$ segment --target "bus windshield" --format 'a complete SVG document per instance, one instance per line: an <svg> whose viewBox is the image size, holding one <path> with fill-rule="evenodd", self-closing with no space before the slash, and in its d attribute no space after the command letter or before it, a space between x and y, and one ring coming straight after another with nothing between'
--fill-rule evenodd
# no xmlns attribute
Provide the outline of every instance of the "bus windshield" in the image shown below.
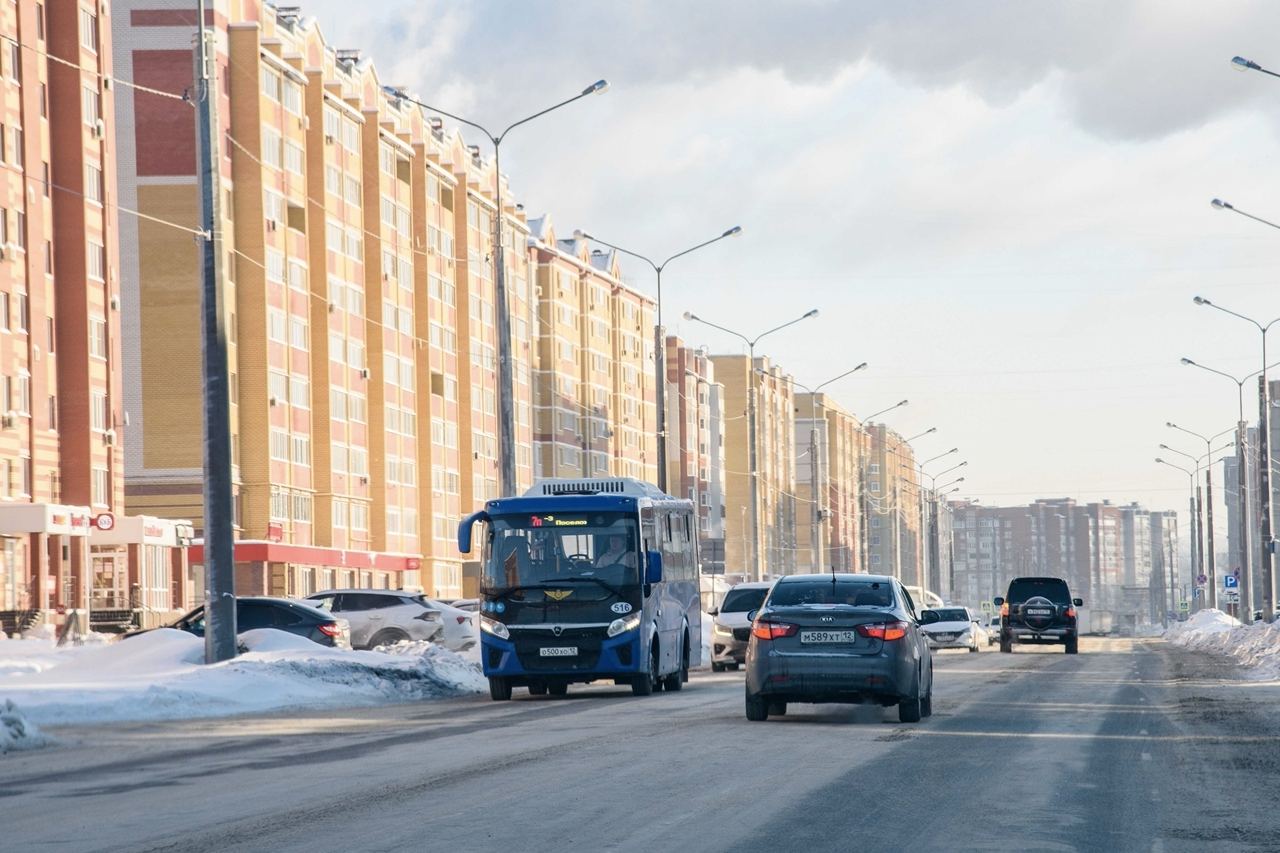
<svg viewBox="0 0 1280 853"><path fill-rule="evenodd" d="M579 582L596 582L607 590L640 584L642 563L635 515L621 512L556 513L497 515L490 519L491 534L484 560L484 590L491 593L516 588Z"/></svg>

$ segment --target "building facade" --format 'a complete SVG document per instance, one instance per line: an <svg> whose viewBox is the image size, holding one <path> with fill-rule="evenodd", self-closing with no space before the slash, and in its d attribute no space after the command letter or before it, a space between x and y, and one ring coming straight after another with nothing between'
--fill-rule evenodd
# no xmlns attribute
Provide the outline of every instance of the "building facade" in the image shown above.
<svg viewBox="0 0 1280 853"><path fill-rule="evenodd" d="M800 509L799 528L796 535L799 544L798 565L821 571L861 571L862 501L861 489L862 453L865 443L860 422L826 393L796 393L794 412L797 504Z"/></svg>

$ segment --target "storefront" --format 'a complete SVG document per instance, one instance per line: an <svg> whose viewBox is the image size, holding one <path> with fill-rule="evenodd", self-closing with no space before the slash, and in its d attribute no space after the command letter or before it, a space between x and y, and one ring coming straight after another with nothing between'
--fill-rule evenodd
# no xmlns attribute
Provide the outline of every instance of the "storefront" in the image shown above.
<svg viewBox="0 0 1280 853"><path fill-rule="evenodd" d="M15 634L42 622L59 624L63 613L70 609L85 610L89 609L91 582L87 543L91 520L89 508L51 504L0 504L0 630Z"/></svg>
<svg viewBox="0 0 1280 853"><path fill-rule="evenodd" d="M235 587L237 596L264 595L302 597L324 589L343 588L420 590L420 560L417 556L286 544L277 542L248 540L235 543ZM197 594L204 588L204 548L202 543L191 545L189 552Z"/></svg>
<svg viewBox="0 0 1280 853"><path fill-rule="evenodd" d="M196 593L188 560L188 551L193 531L191 522L144 516L116 516L106 513L94 517L89 539L93 575L92 604L97 624L132 622L143 627L150 627L168 622L190 608Z"/></svg>

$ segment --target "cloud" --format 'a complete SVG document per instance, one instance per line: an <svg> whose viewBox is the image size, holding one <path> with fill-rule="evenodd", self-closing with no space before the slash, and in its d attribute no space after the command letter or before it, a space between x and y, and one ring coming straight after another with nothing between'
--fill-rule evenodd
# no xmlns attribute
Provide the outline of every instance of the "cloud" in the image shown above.
<svg viewBox="0 0 1280 853"><path fill-rule="evenodd" d="M620 87L644 87L676 82L695 85L746 70L777 72L795 85L820 85L867 61L910 85L928 89L963 86L994 106L1003 106L1054 75L1062 76L1064 102L1074 120L1088 132L1115 138L1150 138L1196 126L1232 109L1275 101L1277 94L1260 79L1244 82L1227 73L1230 56L1271 46L1258 35L1280 29L1280 4L1243 0L1207 4L1196 0L1083 0L1079 2L1023 2L1016 0L889 2L810 0L784 3L705 0L698 2L635 2L587 6L573 3L530 4L488 0L463 4L390 0L376 16L348 22L348 0L312 0L305 8L331 24L325 32L368 41L388 79L405 79L432 93L447 91L465 107L515 112L528 98L531 79L551 93L573 91L603 75Z"/></svg>

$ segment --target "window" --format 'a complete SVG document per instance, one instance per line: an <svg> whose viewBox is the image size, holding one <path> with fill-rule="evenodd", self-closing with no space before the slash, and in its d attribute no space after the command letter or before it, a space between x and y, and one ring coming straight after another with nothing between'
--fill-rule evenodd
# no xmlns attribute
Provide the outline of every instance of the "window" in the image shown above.
<svg viewBox="0 0 1280 853"><path fill-rule="evenodd" d="M298 316L293 316L289 318L290 342L293 347L300 349L307 349L309 341L307 318Z"/></svg>
<svg viewBox="0 0 1280 853"><path fill-rule="evenodd" d="M309 381L306 377L295 375L291 375L289 381L289 399L291 404L295 407L305 409L309 408Z"/></svg>
<svg viewBox="0 0 1280 853"><path fill-rule="evenodd" d="M350 525L352 530L364 531L368 531L368 506L365 504L352 503L350 507Z"/></svg>
<svg viewBox="0 0 1280 853"><path fill-rule="evenodd" d="M332 505L332 523L335 528L346 529L348 525L348 502L335 499Z"/></svg>
<svg viewBox="0 0 1280 853"><path fill-rule="evenodd" d="M271 460L286 462L289 460L289 436L287 431L273 428L270 432L270 446L269 451Z"/></svg>
<svg viewBox="0 0 1280 853"><path fill-rule="evenodd" d="M292 81L286 80L283 85L283 104L288 111L296 115L302 115L302 90L300 85Z"/></svg>
<svg viewBox="0 0 1280 853"><path fill-rule="evenodd" d="M306 493L296 492L292 495L292 517L294 521L304 523L310 523L312 519L312 496Z"/></svg>
<svg viewBox="0 0 1280 853"><path fill-rule="evenodd" d="M81 7L80 12L80 41L83 48L96 54L98 45L98 20L94 11Z"/></svg>
<svg viewBox="0 0 1280 853"><path fill-rule="evenodd" d="M103 201L103 173L101 169L94 165L90 164L86 164L85 169L85 198L90 201L100 203Z"/></svg>
<svg viewBox="0 0 1280 853"><path fill-rule="evenodd" d="M110 480L109 471L102 467L93 467L92 472L92 489L91 500L94 505L103 506L109 505L110 487Z"/></svg>
<svg viewBox="0 0 1280 853"><path fill-rule="evenodd" d="M104 246L89 240L87 248L87 277L100 281L105 280L105 271L106 263Z"/></svg>
<svg viewBox="0 0 1280 853"><path fill-rule="evenodd" d="M286 141L284 145L284 158L285 168L289 171L300 176L304 174L304 153L302 148L294 143Z"/></svg>
<svg viewBox="0 0 1280 853"><path fill-rule="evenodd" d="M107 339L106 322L104 318L95 317L90 319L89 338L89 354L93 357L105 359L107 355Z"/></svg>
<svg viewBox="0 0 1280 853"><path fill-rule="evenodd" d="M262 139L262 161L264 165L280 168L282 164L282 139L280 133L264 127Z"/></svg>
<svg viewBox="0 0 1280 853"><path fill-rule="evenodd" d="M82 89L82 111L84 125L94 129L101 117L101 102L99 93L96 88L85 86Z"/></svg>
<svg viewBox="0 0 1280 853"><path fill-rule="evenodd" d="M295 465L308 466L311 464L311 445L310 438L306 436L293 435L291 439L292 460Z"/></svg>
<svg viewBox="0 0 1280 853"><path fill-rule="evenodd" d="M29 314L29 299L27 294L20 292L15 295L16 318L16 330L20 332L27 332L29 328L30 315Z"/></svg>
<svg viewBox="0 0 1280 853"><path fill-rule="evenodd" d="M286 314L281 310L277 308L268 308L267 313L268 325L267 334L270 341L281 343L286 342L287 326Z"/></svg>
<svg viewBox="0 0 1280 853"><path fill-rule="evenodd" d="M272 486L270 496L270 516L271 520L282 521L287 521L289 513L288 494L285 490Z"/></svg>
<svg viewBox="0 0 1280 853"><path fill-rule="evenodd" d="M279 74L272 69L264 65L261 71L261 82L262 94L272 101L277 102L281 101L281 78Z"/></svg>
<svg viewBox="0 0 1280 853"><path fill-rule="evenodd" d="M108 402L106 393L101 391L92 391L91 396L91 429L98 431L106 431L110 419Z"/></svg>

